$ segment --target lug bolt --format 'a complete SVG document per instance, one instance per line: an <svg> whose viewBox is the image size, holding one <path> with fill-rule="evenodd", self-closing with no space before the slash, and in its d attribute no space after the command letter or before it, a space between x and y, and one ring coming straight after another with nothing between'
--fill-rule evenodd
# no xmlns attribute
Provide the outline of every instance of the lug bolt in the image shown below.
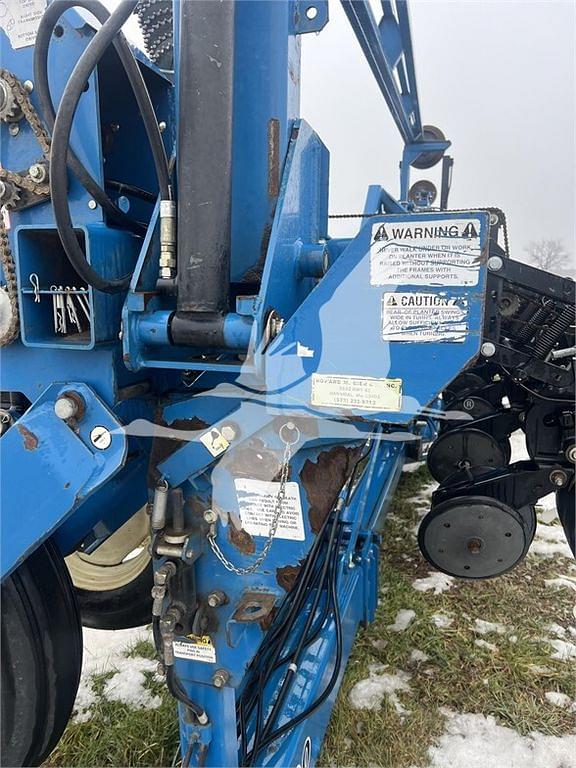
<svg viewBox="0 0 576 768"><path fill-rule="evenodd" d="M74 418L78 414L79 406L71 397L63 396L56 400L54 407L54 412L58 418L64 421Z"/></svg>
<svg viewBox="0 0 576 768"><path fill-rule="evenodd" d="M224 669L218 669L214 674L212 680L213 685L217 688L221 688L224 687L230 678L230 675L228 671Z"/></svg>
<svg viewBox="0 0 576 768"><path fill-rule="evenodd" d="M204 517L205 522L211 525L217 522L217 514L214 510L210 509L209 509L204 512L203 518Z"/></svg>
<svg viewBox="0 0 576 768"><path fill-rule="evenodd" d="M568 478L566 473L562 470L553 470L550 474L549 479L552 484L558 487L563 487L566 483Z"/></svg>
<svg viewBox="0 0 576 768"><path fill-rule="evenodd" d="M93 446L99 450L105 450L111 446L112 438L110 431L103 426L96 426L91 430L90 439Z"/></svg>
<svg viewBox="0 0 576 768"><path fill-rule="evenodd" d="M496 353L496 349L495 345L491 342L484 342L481 347L481 352L482 356L488 358L492 357Z"/></svg>
<svg viewBox="0 0 576 768"><path fill-rule="evenodd" d="M227 601L227 596L223 591L219 590L215 590L209 594L207 600L209 607L215 608L225 604Z"/></svg>

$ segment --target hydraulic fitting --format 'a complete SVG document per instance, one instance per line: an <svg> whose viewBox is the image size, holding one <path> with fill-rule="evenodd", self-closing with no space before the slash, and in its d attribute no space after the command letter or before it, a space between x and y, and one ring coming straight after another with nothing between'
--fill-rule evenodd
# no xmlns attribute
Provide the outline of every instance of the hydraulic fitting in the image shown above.
<svg viewBox="0 0 576 768"><path fill-rule="evenodd" d="M159 279L174 279L176 272L176 205L174 201L168 200L162 200L160 203L160 242L159 275Z"/></svg>

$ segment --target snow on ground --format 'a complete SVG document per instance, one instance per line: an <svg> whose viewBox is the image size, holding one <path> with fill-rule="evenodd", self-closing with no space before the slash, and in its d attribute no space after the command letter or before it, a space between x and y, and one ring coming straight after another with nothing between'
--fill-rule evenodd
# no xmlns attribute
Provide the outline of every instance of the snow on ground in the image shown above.
<svg viewBox="0 0 576 768"><path fill-rule="evenodd" d="M499 650L495 644L489 642L482 639L475 639L474 644L478 647L485 648L492 652L496 652Z"/></svg>
<svg viewBox="0 0 576 768"><path fill-rule="evenodd" d="M539 521L537 527L535 537L530 548L530 554L546 557L551 557L557 555L571 559L573 559L572 553L566 539L562 526L558 524L554 525L545 524Z"/></svg>
<svg viewBox="0 0 576 768"><path fill-rule="evenodd" d="M155 673L158 662L138 656L130 657L126 655L139 641L151 641L151 633L147 628L107 631L83 628L84 652L81 678L75 705L75 722L84 722L90 719L90 710L98 698L93 690L94 676L111 673L111 677L104 684L103 695L107 700L123 702L135 708L158 708L161 703L160 697L154 695L145 687L146 679L145 673Z"/></svg>
<svg viewBox="0 0 576 768"><path fill-rule="evenodd" d="M545 585L549 587L558 588L567 588L576 591L576 577L565 575L567 576L559 576L555 578L545 580Z"/></svg>
<svg viewBox="0 0 576 768"><path fill-rule="evenodd" d="M417 649L412 649L410 656L410 660L415 663L425 662L430 659L429 655L424 652Z"/></svg>
<svg viewBox="0 0 576 768"><path fill-rule="evenodd" d="M440 629L446 629L450 627L454 621L454 618L445 613L439 612L432 615L431 618L432 621L435 626Z"/></svg>
<svg viewBox="0 0 576 768"><path fill-rule="evenodd" d="M569 640L568 635L576 639L576 627L570 627L566 628L556 623L552 623L548 626L548 630L553 637L546 637L544 641L554 649L554 653L551 654L551 658L561 661L567 662L576 659L576 644Z"/></svg>
<svg viewBox="0 0 576 768"><path fill-rule="evenodd" d="M376 710L381 708L384 698L388 699L398 714L405 714L409 711L402 704L398 696L398 692L408 692L412 691L408 683L411 675L399 669L394 673L384 672L386 665L369 665L369 677L356 683L350 691L349 697L352 707L359 709L371 709Z"/></svg>
<svg viewBox="0 0 576 768"><path fill-rule="evenodd" d="M555 737L536 732L524 737L511 729L498 724L494 717L477 714L457 714L446 712L447 717L446 728L436 745L429 749L430 768L486 768L490 766L494 768L576 768L576 736Z"/></svg>
<svg viewBox="0 0 576 768"><path fill-rule="evenodd" d="M441 572L430 572L427 577L418 579L413 582L412 585L415 590L423 592L433 590L433 594L437 595L452 588L456 584L455 578Z"/></svg>
<svg viewBox="0 0 576 768"><path fill-rule="evenodd" d="M407 462L403 465L402 472L405 473L411 473L415 472L419 469L424 465L424 461L416 461L412 462Z"/></svg>
<svg viewBox="0 0 576 768"><path fill-rule="evenodd" d="M544 694L547 701L554 706L561 708L568 709L568 708L572 711L576 712L576 701L572 701L569 696L563 693L554 691L549 691Z"/></svg>
<svg viewBox="0 0 576 768"><path fill-rule="evenodd" d="M503 624L496 622L491 622L476 618L474 622L473 632L483 635L492 633L503 634L506 632L506 628Z"/></svg>
<svg viewBox="0 0 576 768"><path fill-rule="evenodd" d="M387 629L396 632L405 631L415 618L417 613L410 609L401 609L397 614L394 623L387 626Z"/></svg>

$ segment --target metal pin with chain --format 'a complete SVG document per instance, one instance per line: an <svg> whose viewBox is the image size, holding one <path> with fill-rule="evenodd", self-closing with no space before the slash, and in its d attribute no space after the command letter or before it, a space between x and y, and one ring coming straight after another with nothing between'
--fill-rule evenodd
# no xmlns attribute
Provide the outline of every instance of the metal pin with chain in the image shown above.
<svg viewBox="0 0 576 768"><path fill-rule="evenodd" d="M284 445L284 450L280 474L280 485L267 538L263 548L255 561L249 566L241 568L233 564L223 553L216 542L216 524L212 525L207 538L212 551L226 569L238 575L247 575L253 573L262 565L269 553L278 527L283 510L283 506L286 494L286 484L288 479L293 446L299 442L300 436L300 429L292 422L287 422L279 429L279 436ZM293 433L293 440L288 436L289 432Z"/></svg>

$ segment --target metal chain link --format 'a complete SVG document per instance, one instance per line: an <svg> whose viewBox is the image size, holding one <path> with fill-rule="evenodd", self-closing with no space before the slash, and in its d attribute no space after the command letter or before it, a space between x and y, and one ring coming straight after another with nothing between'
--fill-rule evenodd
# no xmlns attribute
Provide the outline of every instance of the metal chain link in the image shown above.
<svg viewBox="0 0 576 768"><path fill-rule="evenodd" d="M19 313L17 284L15 264L9 242L7 230L3 212L0 210L0 260L6 284L0 288L7 294L10 303L11 319L4 332L0 334L0 347L8 345L18 337L19 331ZM50 149L50 138L31 102L28 91L15 75L5 68L0 68L0 77L7 83L19 106L23 116L26 120L39 144L45 158L49 159ZM8 181L17 187L39 196L49 195L49 185L35 183L30 177L11 171L0 166L0 179Z"/></svg>
<svg viewBox="0 0 576 768"><path fill-rule="evenodd" d="M280 486L278 492L274 511L266 541L262 550L255 561L248 567L238 567L227 558L217 544L215 531L208 534L208 541L211 548L216 557L227 570L238 575L248 575L255 572L263 563L269 554L279 523L286 494L286 484L288 479L293 446L298 442L300 433L297 427L289 422L280 428L280 436L285 445L280 474ZM282 437L284 428L296 430L297 436L293 442Z"/></svg>

